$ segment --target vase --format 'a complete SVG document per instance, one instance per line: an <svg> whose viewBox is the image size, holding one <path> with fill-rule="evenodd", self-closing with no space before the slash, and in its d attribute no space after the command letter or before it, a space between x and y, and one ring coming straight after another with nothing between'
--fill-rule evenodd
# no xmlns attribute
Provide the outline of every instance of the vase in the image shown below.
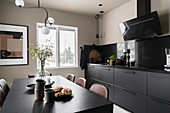
<svg viewBox="0 0 170 113"><path fill-rule="evenodd" d="M49 72L45 70L45 60L41 60L43 61L39 61L39 70L40 71L36 72L35 77L36 75L36 80L39 79L45 80L46 82L46 75L47 77L50 73Z"/></svg>
<svg viewBox="0 0 170 113"><path fill-rule="evenodd" d="M110 66L114 66L115 65L115 61L110 61Z"/></svg>

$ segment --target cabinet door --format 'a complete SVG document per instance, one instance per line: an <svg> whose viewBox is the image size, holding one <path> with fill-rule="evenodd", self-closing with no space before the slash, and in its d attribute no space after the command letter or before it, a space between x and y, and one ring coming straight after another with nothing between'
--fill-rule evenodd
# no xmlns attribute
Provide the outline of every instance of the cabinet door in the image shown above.
<svg viewBox="0 0 170 113"><path fill-rule="evenodd" d="M147 90L147 85L146 87L147 81L146 83L147 79L147 72L141 71L132 70L128 69L115 69L114 71L115 73L114 75L115 79L114 77L115 82L114 80L115 85L122 87L126 89L130 89L131 90L140 92L146 94Z"/></svg>
<svg viewBox="0 0 170 113"><path fill-rule="evenodd" d="M170 101L170 75L168 74L154 73L150 72L148 76L148 95L153 96L157 98L160 98L161 99Z"/></svg>
<svg viewBox="0 0 170 113"><path fill-rule="evenodd" d="M114 86L101 82L102 81L93 80L93 83L95 83L103 85L108 89L108 99L113 102L114 102Z"/></svg>
<svg viewBox="0 0 170 113"><path fill-rule="evenodd" d="M147 113L147 96L143 94L134 92L124 89L117 87L115 87L115 103L120 106L130 111L130 112L137 113Z"/></svg>
<svg viewBox="0 0 170 113"><path fill-rule="evenodd" d="M115 69L108 67L100 67L98 68L99 72L99 77L98 75L99 78L98 79L107 83L113 84L113 70Z"/></svg>
<svg viewBox="0 0 170 113"><path fill-rule="evenodd" d="M149 97L148 100L148 113L170 113L170 102L169 102L155 98L151 97Z"/></svg>
<svg viewBox="0 0 170 113"><path fill-rule="evenodd" d="M86 72L86 76L92 78L98 79L99 78L98 75L98 66L94 66L88 65Z"/></svg>
<svg viewBox="0 0 170 113"><path fill-rule="evenodd" d="M90 89L91 85L94 84L94 80L90 78L86 78L86 89Z"/></svg>

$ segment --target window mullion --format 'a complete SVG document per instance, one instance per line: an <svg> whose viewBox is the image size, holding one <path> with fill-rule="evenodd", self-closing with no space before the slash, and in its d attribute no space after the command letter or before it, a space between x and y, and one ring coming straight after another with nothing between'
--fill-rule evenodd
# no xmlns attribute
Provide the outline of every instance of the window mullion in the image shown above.
<svg viewBox="0 0 170 113"><path fill-rule="evenodd" d="M56 34L56 65L58 69L59 66L59 34L58 27L57 25Z"/></svg>

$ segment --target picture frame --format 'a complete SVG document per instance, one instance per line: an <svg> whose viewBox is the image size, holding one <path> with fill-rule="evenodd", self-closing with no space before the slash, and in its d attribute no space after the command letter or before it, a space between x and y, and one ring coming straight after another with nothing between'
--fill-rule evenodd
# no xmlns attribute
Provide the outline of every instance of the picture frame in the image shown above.
<svg viewBox="0 0 170 113"><path fill-rule="evenodd" d="M28 26L24 25L20 25L8 24L0 23L0 66L13 66L24 65L28 65L29 63L29 59L28 42L28 38L29 40L28 33Z"/></svg>

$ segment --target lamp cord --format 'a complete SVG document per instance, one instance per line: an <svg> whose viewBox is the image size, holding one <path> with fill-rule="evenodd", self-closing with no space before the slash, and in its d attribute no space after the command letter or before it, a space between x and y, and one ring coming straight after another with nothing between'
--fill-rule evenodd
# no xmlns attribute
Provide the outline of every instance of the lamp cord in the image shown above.
<svg viewBox="0 0 170 113"><path fill-rule="evenodd" d="M48 12L46 8L40 6L40 0L38 0L38 7L20 7L23 8L40 8L44 10L46 12L45 25L46 27L47 21L50 23L48 20Z"/></svg>

